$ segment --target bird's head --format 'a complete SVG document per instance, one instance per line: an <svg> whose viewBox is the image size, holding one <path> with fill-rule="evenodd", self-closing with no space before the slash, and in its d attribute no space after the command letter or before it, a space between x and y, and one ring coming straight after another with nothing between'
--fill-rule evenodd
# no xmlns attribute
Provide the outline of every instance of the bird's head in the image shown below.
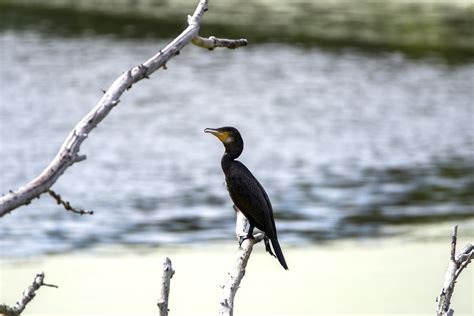
<svg viewBox="0 0 474 316"><path fill-rule="evenodd" d="M237 158L241 153L243 149L243 140L239 132L236 128L232 127L223 127L219 128L207 128L203 131L206 133L210 133L217 137L224 145L226 149L226 153L232 156L232 158Z"/></svg>

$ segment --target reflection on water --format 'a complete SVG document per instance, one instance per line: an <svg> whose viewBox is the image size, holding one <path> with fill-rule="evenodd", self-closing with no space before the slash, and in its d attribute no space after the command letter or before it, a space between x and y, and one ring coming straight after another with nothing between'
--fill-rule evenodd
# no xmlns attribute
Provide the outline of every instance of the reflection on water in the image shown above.
<svg viewBox="0 0 474 316"><path fill-rule="evenodd" d="M203 132L203 128L233 125L241 129L246 147L241 159L261 181L272 199L282 241L288 243L312 242L345 237L368 237L402 233L396 228L407 225L414 231L422 224L455 219L459 222L474 217L473 100L474 64L452 67L429 61L410 61L397 54L367 56L349 51L337 53L275 45L257 45L234 51L208 51L189 47L150 80L137 84L82 146L82 151L88 158L67 171L53 188L76 206L95 210L95 215L79 217L65 212L46 196L0 220L0 244L5 256L67 251L102 244L164 244L233 240L233 211L223 183L220 161L223 147ZM165 43L85 37L62 39L24 32L3 32L0 73L1 193L30 181L47 165L74 124L92 108L105 88L123 71L143 61Z"/></svg>

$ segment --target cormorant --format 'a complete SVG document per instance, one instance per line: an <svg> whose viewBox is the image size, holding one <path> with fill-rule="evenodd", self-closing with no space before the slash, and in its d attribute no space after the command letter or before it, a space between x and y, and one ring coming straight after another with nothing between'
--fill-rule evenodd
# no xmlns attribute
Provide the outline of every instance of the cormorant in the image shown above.
<svg viewBox="0 0 474 316"><path fill-rule="evenodd" d="M263 187L243 163L236 160L243 151L244 142L239 132L235 127L222 127L217 129L205 128L204 132L213 134L225 145L225 152L221 160L222 169L225 175L227 189L234 204L243 214L248 220L250 224L246 238L253 238L253 230L255 226L260 230L266 234L264 239L266 251L277 258L281 265L287 270L289 270L277 238L277 231L275 225L271 203ZM275 254L271 250L268 240L270 240ZM245 240L241 238L240 243Z"/></svg>

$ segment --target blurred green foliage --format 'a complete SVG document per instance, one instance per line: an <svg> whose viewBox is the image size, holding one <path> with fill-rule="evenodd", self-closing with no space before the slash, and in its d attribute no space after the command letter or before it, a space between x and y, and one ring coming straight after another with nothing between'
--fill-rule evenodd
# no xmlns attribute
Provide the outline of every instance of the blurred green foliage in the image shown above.
<svg viewBox="0 0 474 316"><path fill-rule="evenodd" d="M355 0L293 0L255 0L251 1L221 0L210 2L210 10L205 16L201 32L203 36L212 35L223 37L246 37L252 42L284 42L323 46L336 48L345 47L357 47L377 52L381 50L400 50L411 56L441 55L449 60L458 61L470 60L474 55L474 3L469 0ZM186 24L186 14L191 14L198 0L117 0L113 1L63 0L0 0L0 29L34 29L64 35L91 34L110 34L129 37L174 37Z"/></svg>

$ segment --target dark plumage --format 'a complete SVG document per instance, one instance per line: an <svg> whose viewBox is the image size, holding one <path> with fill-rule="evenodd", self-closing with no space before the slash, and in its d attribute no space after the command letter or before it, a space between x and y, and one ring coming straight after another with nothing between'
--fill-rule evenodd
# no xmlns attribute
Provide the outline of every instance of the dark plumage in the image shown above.
<svg viewBox="0 0 474 316"><path fill-rule="evenodd" d="M215 129L206 128L205 133L210 133L217 137L225 146L225 152L222 158L221 163L222 168L225 175L227 188L231 198L235 205L245 216L248 220L250 225L247 238L252 238L253 228L256 227L266 234L264 240L266 249L271 255L275 256L272 251L268 241L269 239L277 258L282 266L286 269L288 268L277 238L277 232L274 220L272 205L263 187L243 163L236 160L243 151L243 140L238 130L233 127L223 127Z"/></svg>

